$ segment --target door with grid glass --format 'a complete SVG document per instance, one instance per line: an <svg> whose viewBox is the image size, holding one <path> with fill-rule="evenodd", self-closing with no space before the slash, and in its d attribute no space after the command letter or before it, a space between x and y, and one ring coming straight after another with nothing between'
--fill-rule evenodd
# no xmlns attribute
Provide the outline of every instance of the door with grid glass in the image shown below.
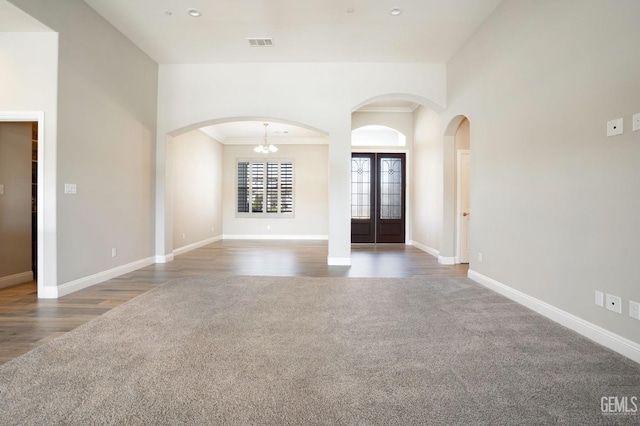
<svg viewBox="0 0 640 426"><path fill-rule="evenodd" d="M351 165L351 239L353 243L405 243L405 213L406 159L405 154L371 153L353 153Z"/></svg>

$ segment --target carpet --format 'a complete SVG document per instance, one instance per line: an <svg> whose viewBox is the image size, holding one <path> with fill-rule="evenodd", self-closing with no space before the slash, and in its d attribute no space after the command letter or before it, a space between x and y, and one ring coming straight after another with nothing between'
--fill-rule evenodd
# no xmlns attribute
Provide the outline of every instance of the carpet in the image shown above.
<svg viewBox="0 0 640 426"><path fill-rule="evenodd" d="M317 425L506 424L639 424L639 413L603 413L603 397L627 398L627 409L632 409L631 397L640 397L640 366L465 278L335 278L206 276L171 281L136 298L26 354L0 366L0 425L172 424L201 425L230 424Z"/></svg>

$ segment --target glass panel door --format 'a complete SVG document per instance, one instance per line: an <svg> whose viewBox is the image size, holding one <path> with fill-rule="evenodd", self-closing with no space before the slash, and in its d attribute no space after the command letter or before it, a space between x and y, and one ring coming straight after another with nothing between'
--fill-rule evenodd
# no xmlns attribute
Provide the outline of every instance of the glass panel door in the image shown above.
<svg viewBox="0 0 640 426"><path fill-rule="evenodd" d="M375 188L374 184L375 176L375 156L372 154L356 154L352 154L351 169L351 222L352 242L356 243L369 242L375 242L375 222L374 218Z"/></svg>
<svg viewBox="0 0 640 426"><path fill-rule="evenodd" d="M405 243L405 237L405 154L378 154L378 212L376 223L376 242L381 243Z"/></svg>
<svg viewBox="0 0 640 426"><path fill-rule="evenodd" d="M352 155L351 174L351 209L352 243L367 242L405 243L405 175L406 171L405 160L405 154L395 154L356 153Z"/></svg>

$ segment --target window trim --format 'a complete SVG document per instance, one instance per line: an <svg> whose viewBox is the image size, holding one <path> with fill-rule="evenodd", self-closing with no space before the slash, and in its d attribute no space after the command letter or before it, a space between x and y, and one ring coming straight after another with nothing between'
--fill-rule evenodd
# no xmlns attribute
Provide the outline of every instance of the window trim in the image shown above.
<svg viewBox="0 0 640 426"><path fill-rule="evenodd" d="M236 218L270 219L287 218L295 218L296 189L295 166L295 161L290 158L237 158L235 162L235 204L234 209ZM260 163L264 164L263 171L264 180L263 189L263 212L238 212L239 198L239 182L238 169L240 163ZM267 190L267 183L266 174L267 176L268 163L278 163L279 175L278 199L281 200L281 192L280 181L282 172L281 167L282 162L291 164L292 194L293 198L291 207L292 211L287 213L277 212L268 212L266 208Z"/></svg>

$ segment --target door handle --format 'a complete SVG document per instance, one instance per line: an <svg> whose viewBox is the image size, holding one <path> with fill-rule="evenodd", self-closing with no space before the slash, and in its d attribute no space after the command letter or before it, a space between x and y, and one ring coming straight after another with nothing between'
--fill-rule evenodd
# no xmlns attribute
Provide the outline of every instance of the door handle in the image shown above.
<svg viewBox="0 0 640 426"><path fill-rule="evenodd" d="M470 215L470 213L468 212L464 212L463 215L465 217Z"/></svg>

